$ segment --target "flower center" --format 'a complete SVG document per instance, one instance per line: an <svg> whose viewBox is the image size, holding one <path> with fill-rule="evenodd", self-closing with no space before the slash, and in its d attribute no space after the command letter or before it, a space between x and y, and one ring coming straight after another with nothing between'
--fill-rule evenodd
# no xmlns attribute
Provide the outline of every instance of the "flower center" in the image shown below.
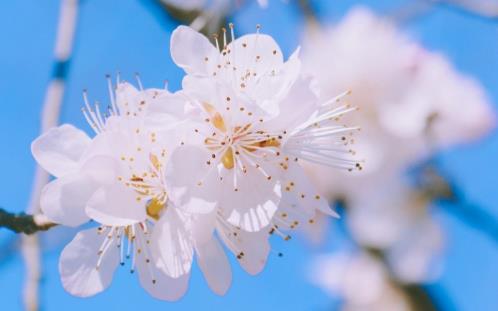
<svg viewBox="0 0 498 311"><path fill-rule="evenodd" d="M240 125L232 127L228 127L223 117L211 104L205 103L203 105L210 118L205 120L212 124L214 128L213 134L204 141L208 149L217 152L212 154L213 159L220 155L220 161L226 169L233 169L237 163L240 163L242 169L245 170L241 160L244 159L256 165L250 158L255 158L258 151L267 151L274 154L280 154L272 149L280 148L280 143L281 135L273 135L261 130L253 131L253 123L250 122L244 125ZM263 152L264 158L267 153Z"/></svg>
<svg viewBox="0 0 498 311"><path fill-rule="evenodd" d="M152 198L148 203L146 207L146 211L147 215L157 221L160 217L161 212L166 208L166 204L161 202L161 201L156 198Z"/></svg>
<svg viewBox="0 0 498 311"><path fill-rule="evenodd" d="M125 181L125 185L132 188L137 194L136 200L139 202L146 201L145 209L148 216L156 221L159 220L161 214L166 208L166 204L168 197L165 188L165 184L162 178L163 174L163 165L160 160L155 154L151 153L149 156L149 160L150 164L148 170L141 173L134 172L129 180L130 181ZM122 181L122 177L117 178Z"/></svg>

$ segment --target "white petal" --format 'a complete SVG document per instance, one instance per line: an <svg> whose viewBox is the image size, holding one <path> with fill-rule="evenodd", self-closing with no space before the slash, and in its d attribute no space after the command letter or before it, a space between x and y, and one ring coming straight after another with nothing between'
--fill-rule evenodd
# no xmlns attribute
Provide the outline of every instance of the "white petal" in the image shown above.
<svg viewBox="0 0 498 311"><path fill-rule="evenodd" d="M269 241L269 233L265 230L258 232L245 232L227 224L224 225L218 224L217 230L221 239L228 248L234 253L243 269L248 273L252 275L256 275L262 271L266 264L267 259L271 249ZM240 256L242 252L244 254Z"/></svg>
<svg viewBox="0 0 498 311"><path fill-rule="evenodd" d="M114 160L108 157L96 156L85 162L77 172L57 179L51 182L44 187L40 200L40 207L44 214L55 223L62 224L68 226L78 226L89 220L85 210L85 206L96 190L103 185L115 180L115 174L113 170Z"/></svg>
<svg viewBox="0 0 498 311"><path fill-rule="evenodd" d="M85 212L85 206L90 197L93 195L98 186L92 179L87 176L78 174L72 174L67 176L59 178L47 184L43 190L40 199L40 207L43 213L53 222L67 226L71 226L75 227L81 225L89 220Z"/></svg>
<svg viewBox="0 0 498 311"><path fill-rule="evenodd" d="M314 211L317 210L327 215L334 217L339 217L337 213L332 210L326 199L317 192L317 190L306 175L304 169L298 164L294 162L288 162L288 168L283 178L282 191L282 201L286 202L288 206L299 210L309 215L314 215Z"/></svg>
<svg viewBox="0 0 498 311"><path fill-rule="evenodd" d="M115 95L116 97L116 104L118 108L121 115L125 115L129 111L130 113L135 112L135 109L138 108L139 103L138 98L140 96L141 92L131 84L127 82L120 82L116 87Z"/></svg>
<svg viewBox="0 0 498 311"><path fill-rule="evenodd" d="M224 120L228 120L232 124L243 124L248 122L248 118L247 113L233 113L233 111L242 111L251 112L254 120L261 118L268 119L268 115L276 111L274 101L268 100L274 98L277 91L271 85L271 94L265 97L260 91L256 92L241 93L234 89L233 84L231 80L222 83L218 80L198 76L186 75L182 81L182 85L184 96L190 99L193 103L194 109L197 113L196 117L203 121L207 116L208 112L212 118L217 112L222 116ZM265 84L271 84L262 77L259 81ZM207 103L213 108L208 111L205 107ZM273 76L273 80L278 79ZM266 99L270 104L267 105ZM229 103L226 98L230 99ZM230 110L226 110L229 106ZM259 99L260 94L262 99Z"/></svg>
<svg viewBox="0 0 498 311"><path fill-rule="evenodd" d="M153 256L157 261L157 265L170 277L177 278L190 273L193 256L193 245L177 212L171 209L167 209L158 222L154 227L151 240L158 241L160 243L152 243L151 248Z"/></svg>
<svg viewBox="0 0 498 311"><path fill-rule="evenodd" d="M273 115L278 115L278 113L287 113L302 105L301 101L303 97L299 98L295 97L297 95L301 95L295 90L306 89L307 84L302 84L302 78L299 80L301 72L301 63L298 57L299 49L293 53L286 63L273 73L264 75L258 78L254 91L255 95L253 96L260 106ZM289 109L290 103L293 107ZM290 95L291 90L294 94ZM299 102L299 106L295 104Z"/></svg>
<svg viewBox="0 0 498 311"><path fill-rule="evenodd" d="M185 118L185 107L187 99L184 95L179 92L173 94L163 90L152 96L148 101L149 103L147 111L147 116L145 122L149 127L156 127L160 128L172 126L176 123Z"/></svg>
<svg viewBox="0 0 498 311"><path fill-rule="evenodd" d="M185 26L178 26L173 32L171 36L170 46L172 59L177 65L185 70L188 74L205 75L208 73L209 61L217 61L219 53L206 37L189 27ZM207 57L208 61L205 60Z"/></svg>
<svg viewBox="0 0 498 311"><path fill-rule="evenodd" d="M219 205L228 221L233 225L241 228L246 231L253 232L261 230L269 225L273 216L276 211L281 198L281 188L278 182L278 167L274 171L271 167L275 164L270 165L260 162L261 166L269 176L273 176L270 180L254 167L247 167L247 173L243 173L238 170L230 170L229 175L224 177L219 186ZM238 173L237 180L237 186L235 191L232 177L234 173Z"/></svg>
<svg viewBox="0 0 498 311"><path fill-rule="evenodd" d="M183 209L193 213L207 213L213 210L214 206L214 193L210 189L212 176L208 175L210 168L205 162L210 159L210 154L205 151L205 149L185 145L177 148L171 156L168 162L165 174L169 197L178 206Z"/></svg>
<svg viewBox="0 0 498 311"><path fill-rule="evenodd" d="M309 78L300 77L292 86L284 98L279 101L279 113L277 117L267 122L269 128L279 130L284 129L288 131L295 128L309 119L312 115L319 107L318 102L318 98L312 87L313 80Z"/></svg>
<svg viewBox="0 0 498 311"><path fill-rule="evenodd" d="M98 269L97 270L98 255L99 249L107 236L106 234L98 234L96 228L92 228L78 233L75 237L63 250L60 258L59 269L64 289L73 295L81 297L86 297L94 295L106 289L110 285L115 270L119 262L119 253L116 246L116 240L113 240L107 251L102 255L104 256Z"/></svg>
<svg viewBox="0 0 498 311"><path fill-rule="evenodd" d="M149 294L155 298L168 301L174 301L179 299L184 295L187 290L190 276L190 273L183 274L179 277L175 278L169 276L155 264L155 260L146 261L149 254L145 256L146 252L142 252L141 254L135 254L136 265L140 283L144 289L146 289ZM152 243L161 243L161 241L153 240ZM141 242L145 241L144 235L142 238Z"/></svg>
<svg viewBox="0 0 498 311"><path fill-rule="evenodd" d="M283 64L283 55L278 45L271 36L264 34L249 34L240 37L228 45L228 49L230 49L233 56L232 62L239 72L245 74L249 70L252 72L256 72L256 77L269 74L275 69L279 69Z"/></svg>
<svg viewBox="0 0 498 311"><path fill-rule="evenodd" d="M146 289L149 294L155 298L162 300L169 301L175 301L183 297L187 291L190 277L190 273L183 274L179 277L175 278L170 277L162 271L154 267L154 277L155 283L153 283L149 275L145 272L139 272L139 277L141 285ZM148 268L147 267L143 267L144 263L137 263L137 269L143 270Z"/></svg>
<svg viewBox="0 0 498 311"><path fill-rule="evenodd" d="M224 295L229 289L232 279L231 267L224 251L217 239L213 237L206 243L196 244L197 257L198 263L210 288L218 295Z"/></svg>
<svg viewBox="0 0 498 311"><path fill-rule="evenodd" d="M96 183L100 185L108 185L114 183L116 180L118 171L120 170L119 162L113 158L109 156L101 155L97 155L92 157L85 160L81 167L79 172L81 175L85 175L89 177Z"/></svg>
<svg viewBox="0 0 498 311"><path fill-rule="evenodd" d="M40 165L52 175L59 177L74 171L77 167L77 163L83 153L89 145L91 140L84 132L71 125L65 124L49 130L33 141L31 148L33 156Z"/></svg>
<svg viewBox="0 0 498 311"><path fill-rule="evenodd" d="M115 184L98 189L90 199L86 207L86 213L91 218L102 224L114 226L125 226L137 223L143 221L147 218L145 206L146 202L142 200L137 200L138 195L134 190L121 183L115 183Z"/></svg>
<svg viewBox="0 0 498 311"><path fill-rule="evenodd" d="M216 221L217 213L214 209L211 213L196 214L192 215L191 223L189 227L189 230L195 243L200 244L209 242L213 237L213 232L216 225Z"/></svg>

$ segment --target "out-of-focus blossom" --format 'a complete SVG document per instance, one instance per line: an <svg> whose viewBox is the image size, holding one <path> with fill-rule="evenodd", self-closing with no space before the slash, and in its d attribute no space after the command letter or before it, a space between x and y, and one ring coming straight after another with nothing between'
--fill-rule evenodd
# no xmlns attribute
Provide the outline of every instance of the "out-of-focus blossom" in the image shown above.
<svg viewBox="0 0 498 311"><path fill-rule="evenodd" d="M444 4L455 4L460 6L465 9L469 10L475 13L480 14L487 17L498 17L498 2L494 0L440 0L438 1Z"/></svg>
<svg viewBox="0 0 498 311"><path fill-rule="evenodd" d="M378 186L373 186L349 198L349 209L345 220L353 237L360 245L384 251L395 276L404 283L413 283L429 281L437 277L439 272L437 260L443 248L443 234L439 224L431 216L429 210L429 198L404 184L402 180L392 180L392 183L384 183Z"/></svg>
<svg viewBox="0 0 498 311"><path fill-rule="evenodd" d="M240 6L247 1L241 0L161 0L164 4L170 5L176 8L184 10L197 10L199 11L211 8L227 8L231 6ZM259 5L264 8L268 6L268 0L257 0Z"/></svg>
<svg viewBox="0 0 498 311"><path fill-rule="evenodd" d="M338 253L331 255L323 255L315 259L311 269L311 281L321 288L332 297L342 297L343 303L340 310L351 310L358 311L362 310L385 311L406 311L411 310L405 296L391 283L388 273L383 265L375 258L365 253Z"/></svg>
<svg viewBox="0 0 498 311"><path fill-rule="evenodd" d="M214 33L218 31L223 18L237 10L250 1L240 0L164 0L160 0L166 5L182 11L193 11L198 12L197 17L191 22L190 26L197 30L206 29L210 33ZM268 0L256 0L261 8L266 8L268 5Z"/></svg>
<svg viewBox="0 0 498 311"><path fill-rule="evenodd" d="M353 90L350 101L360 108L359 113L345 117L351 122L362 125L363 135L359 135L355 148L361 157L367 159L365 169L343 179L321 171L318 177L329 198L361 187L364 181L373 175L372 180L382 179L404 172L407 167L425 158L440 148L478 138L494 126L495 118L484 91L476 81L457 72L443 56L426 50L403 35L391 24L363 8L352 10L341 23L324 32L311 32L303 44L303 67L317 77L324 99L344 88Z"/></svg>
<svg viewBox="0 0 498 311"><path fill-rule="evenodd" d="M329 200L343 199L347 206L346 221L354 239L361 245L382 250L397 278L404 282L420 282L430 280L439 272L434 262L442 248L443 240L441 229L428 210L431 201L423 192L408 185L405 174L410 167L427 158L443 148L477 139L487 133L495 125L495 116L484 91L477 81L456 71L444 56L428 51L398 31L394 25L364 8L357 8L352 10L340 23L323 32L310 32L303 44L303 67L317 77L324 98L343 88L352 89L351 102L361 110L345 117L346 121L362 125L362 131L355 142L355 149L360 157L365 159L364 169L350 174L332 174L311 164L308 168L312 178Z"/></svg>

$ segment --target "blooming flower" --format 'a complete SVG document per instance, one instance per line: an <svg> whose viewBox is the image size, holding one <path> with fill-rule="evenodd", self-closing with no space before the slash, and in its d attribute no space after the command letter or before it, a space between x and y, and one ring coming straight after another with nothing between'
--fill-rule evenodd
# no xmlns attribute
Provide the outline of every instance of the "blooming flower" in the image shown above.
<svg viewBox="0 0 498 311"><path fill-rule="evenodd" d="M188 227L188 216L196 212L187 206L177 207L167 192L167 182L164 174L174 138L172 134L165 137L155 131L153 126L145 123L144 115L150 103L168 97L168 92L163 90L138 90L127 83L119 83L115 95L111 90L111 105L108 117L103 117L98 107L91 108L85 95L86 106L82 112L97 135L92 139L73 127L66 125L51 130L33 142L33 154L39 163L58 178L46 186L41 199L41 210L51 219L58 223L76 226L91 219L99 223L100 227L83 230L63 250L60 260L60 270L63 286L72 294L85 297L96 294L110 285L114 271L120 262L123 266L126 258L130 259L130 272L138 271L140 282L154 297L167 300L175 300L182 296L187 287L193 255L193 244ZM169 124L163 125L162 130L173 124L174 114L168 117ZM203 256L198 259L203 263Z"/></svg>
<svg viewBox="0 0 498 311"><path fill-rule="evenodd" d="M260 33L243 36L234 41L233 28L231 24L232 41L228 43L226 31L221 48L217 39L215 47L205 37L188 27L180 26L173 32L171 40L171 51L173 59L187 74L183 81L183 88L177 95L185 100L189 113L189 122L186 126L186 135L182 141L183 146L176 149L178 165L172 164L171 184L180 189L189 197L215 198L221 216L234 226L249 232L255 232L267 227L272 232L281 233L279 228L294 228L301 223L312 223L315 209L334 216L327 203L317 192L304 173L299 161L306 161L351 170L362 166L351 159L349 142L355 129L344 125L339 121L343 115L355 109L346 104L335 106L346 94L320 104L310 78L301 76L298 50L285 63L279 47L271 37ZM335 146L325 146L323 141L329 139L335 140ZM186 161L190 163L188 167L180 164ZM160 113L160 109L154 109L154 113Z"/></svg>
<svg viewBox="0 0 498 311"><path fill-rule="evenodd" d="M55 222L75 227L93 219L99 227L83 230L63 250L60 261L60 269L63 285L72 294L84 297L94 295L110 285L115 268L129 259L131 272L137 270L141 284L153 297L173 301L183 295L187 287L194 255L210 287L220 295L228 290L232 278L229 263L220 241L234 254L243 268L250 274L257 274L263 269L270 251L269 236L276 234L287 240L291 237L285 231L314 223L316 211L335 216L324 198L320 196L306 176L299 162L307 161L349 170L361 169L361 165L353 160L350 146L355 129L341 123L342 116L356 108L342 102L346 93L320 104L311 78L302 75L297 51L285 62L278 46L270 36L257 33L234 40L231 26L232 41L228 43L225 34L221 51L201 35L188 27L180 26L172 35L171 51L174 61L187 72L181 91L173 95L166 90L148 89L136 89L131 84L119 82L115 93L109 81L111 103L107 116L97 106L92 109L85 93L83 114L96 135L93 139L69 124L54 128L33 142L32 149L36 160L57 178L46 187L41 200L43 212ZM329 147L330 138L336 142Z"/></svg>

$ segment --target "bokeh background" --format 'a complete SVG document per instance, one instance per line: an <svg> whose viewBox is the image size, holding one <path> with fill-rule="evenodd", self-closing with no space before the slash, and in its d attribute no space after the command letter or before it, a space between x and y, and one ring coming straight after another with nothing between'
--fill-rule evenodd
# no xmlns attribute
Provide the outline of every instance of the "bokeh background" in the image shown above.
<svg viewBox="0 0 498 311"><path fill-rule="evenodd" d="M316 256L350 247L350 241L339 225L328 228L326 243L318 247L312 247L303 239L294 239L290 242L273 240L273 248L285 256L271 255L266 268L259 276L252 277L243 272L233 260L234 279L232 287L224 298L210 292L198 268L194 268L188 293L180 302L170 303L158 301L148 296L126 269L119 269L111 287L96 297L85 299L73 298L62 289L58 273L58 256L61 248L74 232L62 230L44 236L40 304L42 310L164 310L334 310L339 304L340 297L331 296L310 281L310 266ZM39 135L41 110L46 88L52 76L53 66L53 51L60 6L60 0L18 0L0 2L0 147L0 206L15 212L24 211L29 201L35 164L30 152L30 142ZM179 89L183 72L173 64L169 54L169 36L178 24L154 0L81 0L74 49L70 62L60 121L74 124L90 132L81 113L82 89L88 89L91 98L106 102L108 98L105 75L120 72L125 79L133 79L134 73L139 72L145 87L161 87L167 79L171 90ZM407 12L409 16L399 23L400 29L428 49L443 53L459 71L475 77L486 90L492 103L498 103L498 18L489 18L450 6L435 5L422 12L410 14L414 3L420 1L382 0L360 1L345 0L311 1L320 22L325 25L336 23L353 7L360 4L369 7L382 16L398 16ZM433 209L434 216L444 229L446 242L441 261L444 270L436 281L421 286L441 304L443 310L498 310L498 251L496 240L444 209ZM498 134L494 131L480 141L446 150L438 155L439 163L464 192L467 199L494 218L498 220L498 167L496 163L498 152ZM287 56L298 46L304 28L305 18L295 1L270 0L267 8L263 9L254 1L249 1L230 17L239 34L253 32L256 24L262 24L263 32L274 36ZM23 310L22 289L25 280L25 268L18 250L17 236L3 229L0 233L0 310Z"/></svg>

